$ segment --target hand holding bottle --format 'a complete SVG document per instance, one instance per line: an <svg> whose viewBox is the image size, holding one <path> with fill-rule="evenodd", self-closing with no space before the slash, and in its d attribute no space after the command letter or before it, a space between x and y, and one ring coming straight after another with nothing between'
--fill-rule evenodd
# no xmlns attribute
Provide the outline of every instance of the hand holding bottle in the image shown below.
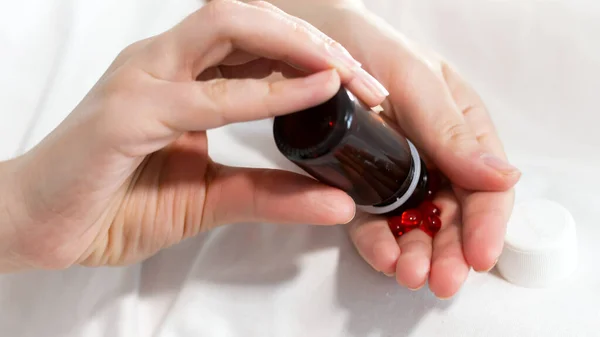
<svg viewBox="0 0 600 337"><path fill-rule="evenodd" d="M22 156L0 165L0 272L32 268L65 268L71 265L118 265L136 262L186 238L219 225L238 222L306 223L328 225L348 222L355 215L352 200L343 192L298 175L280 171L225 167L211 161L207 154L207 138L205 130L231 123L260 119L291 112L323 102L335 94L342 82L352 87L369 104L380 104L386 93L349 55L342 47L311 26L263 3L244 4L231 1L218 1L205 6L165 33L134 44L121 53L95 86L68 117L36 147ZM293 77L275 82L257 80L274 72Z"/></svg>

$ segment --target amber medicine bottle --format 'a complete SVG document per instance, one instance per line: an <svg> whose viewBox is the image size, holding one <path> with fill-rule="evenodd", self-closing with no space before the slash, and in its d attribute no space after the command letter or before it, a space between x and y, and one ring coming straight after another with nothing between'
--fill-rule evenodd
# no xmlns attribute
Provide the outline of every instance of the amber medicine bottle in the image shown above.
<svg viewBox="0 0 600 337"><path fill-rule="evenodd" d="M323 104L311 108L275 118L273 128L274 139L278 149L283 155L317 180L342 190L352 197L359 209L368 213L389 216L399 215L406 209L417 207L427 196L427 185L428 175L426 167L414 145L380 115L368 107L342 86L335 96Z"/></svg>

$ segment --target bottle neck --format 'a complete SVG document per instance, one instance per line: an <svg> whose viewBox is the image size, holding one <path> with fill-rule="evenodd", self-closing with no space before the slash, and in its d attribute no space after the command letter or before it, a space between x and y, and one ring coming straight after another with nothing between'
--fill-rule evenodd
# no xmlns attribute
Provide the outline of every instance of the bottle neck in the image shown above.
<svg viewBox="0 0 600 337"><path fill-rule="evenodd" d="M407 180L409 183L407 187L400 190L390 200L386 200L379 205L357 205L357 208L362 211L367 213L380 215L392 212L406 204L416 190L424 170L422 168L423 164L417 149L411 142L407 140L412 158L412 163L413 163L410 174Z"/></svg>

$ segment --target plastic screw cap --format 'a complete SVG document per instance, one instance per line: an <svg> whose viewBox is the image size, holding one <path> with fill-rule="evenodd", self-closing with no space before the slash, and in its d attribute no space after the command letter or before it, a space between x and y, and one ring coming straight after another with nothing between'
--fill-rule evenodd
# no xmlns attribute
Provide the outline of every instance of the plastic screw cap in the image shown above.
<svg viewBox="0 0 600 337"><path fill-rule="evenodd" d="M516 285L526 287L546 287L551 286L567 278L576 270L578 261L578 251L575 222L573 217L568 210L561 205L553 201L542 199L538 199L516 204L508 224L504 248L496 266L499 273L508 281Z"/></svg>

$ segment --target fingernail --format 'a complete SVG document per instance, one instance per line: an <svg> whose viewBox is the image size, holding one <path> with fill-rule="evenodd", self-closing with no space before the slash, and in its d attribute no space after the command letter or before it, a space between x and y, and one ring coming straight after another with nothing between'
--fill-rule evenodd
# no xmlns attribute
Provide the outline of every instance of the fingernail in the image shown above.
<svg viewBox="0 0 600 337"><path fill-rule="evenodd" d="M385 276L389 277L393 277L396 275L392 273L383 273Z"/></svg>
<svg viewBox="0 0 600 337"><path fill-rule="evenodd" d="M356 207L354 207L353 210L353 215L349 218L350 219L343 224L347 224L354 220L354 219L356 216Z"/></svg>
<svg viewBox="0 0 600 337"><path fill-rule="evenodd" d="M455 295L451 295L446 297L440 296L434 292L432 290L432 293L437 299L445 301L448 300L453 299L451 298Z"/></svg>
<svg viewBox="0 0 600 337"><path fill-rule="evenodd" d="M340 45L327 45L328 52L335 58L340 61L342 65L348 68L351 70L355 68L359 68L363 65L361 63L354 59L348 51Z"/></svg>
<svg viewBox="0 0 600 337"><path fill-rule="evenodd" d="M494 263L486 270L478 271L481 273L486 273L492 270L496 265L498 261L498 259L496 259Z"/></svg>
<svg viewBox="0 0 600 337"><path fill-rule="evenodd" d="M511 175L520 172L517 168L513 166L506 161L494 155L485 153L480 156L480 157L486 165L492 168L505 174L509 174Z"/></svg>
<svg viewBox="0 0 600 337"><path fill-rule="evenodd" d="M425 285L425 283L423 283L423 284L416 288L410 288L408 287L406 288L412 291L417 291L424 287Z"/></svg>
<svg viewBox="0 0 600 337"><path fill-rule="evenodd" d="M380 105L373 107L371 110L376 113L378 114L384 111L382 106Z"/></svg>
<svg viewBox="0 0 600 337"><path fill-rule="evenodd" d="M358 80L360 84L367 88L370 91L377 96L383 98L389 96L389 93L383 85L376 79L366 71L362 68L354 69L356 76L356 80Z"/></svg>

